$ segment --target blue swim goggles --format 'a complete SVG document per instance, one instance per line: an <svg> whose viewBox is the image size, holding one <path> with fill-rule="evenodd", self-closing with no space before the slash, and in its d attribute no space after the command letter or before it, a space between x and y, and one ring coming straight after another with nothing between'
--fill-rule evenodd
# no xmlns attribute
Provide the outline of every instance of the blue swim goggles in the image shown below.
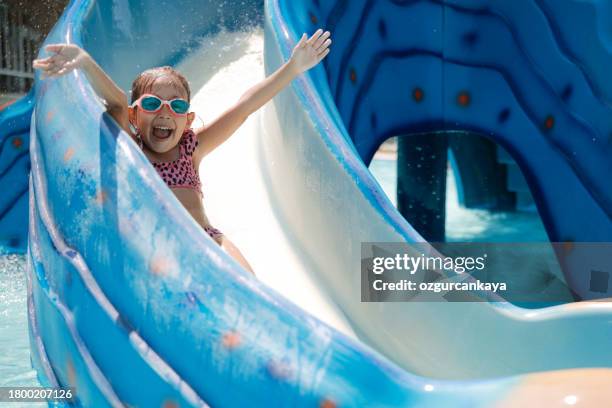
<svg viewBox="0 0 612 408"><path fill-rule="evenodd" d="M190 105L186 100L180 98L169 100L164 100L152 94L144 94L131 105L133 107L136 105L141 107L142 110L151 113L155 113L161 110L164 105L168 105L170 109L175 115L182 116L188 113Z"/></svg>

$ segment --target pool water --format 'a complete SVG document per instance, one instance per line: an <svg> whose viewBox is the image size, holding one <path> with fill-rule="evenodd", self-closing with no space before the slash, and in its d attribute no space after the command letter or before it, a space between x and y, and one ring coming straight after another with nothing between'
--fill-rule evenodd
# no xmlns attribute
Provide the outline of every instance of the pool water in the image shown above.
<svg viewBox="0 0 612 408"><path fill-rule="evenodd" d="M36 372L31 368L27 317L25 265L25 256L13 254L7 255L0 255L0 387L17 386L40 386L36 376ZM43 403L20 405L14 402L6 405L14 408L20 406L47 406Z"/></svg>
<svg viewBox="0 0 612 408"><path fill-rule="evenodd" d="M493 212L485 210L466 209L459 204L453 171L449 167L447 173L446 204L446 240L452 242L549 242L548 238L540 218L537 212ZM378 159L374 158L369 167L370 171L381 186L392 203L396 206L397 163L392 159Z"/></svg>

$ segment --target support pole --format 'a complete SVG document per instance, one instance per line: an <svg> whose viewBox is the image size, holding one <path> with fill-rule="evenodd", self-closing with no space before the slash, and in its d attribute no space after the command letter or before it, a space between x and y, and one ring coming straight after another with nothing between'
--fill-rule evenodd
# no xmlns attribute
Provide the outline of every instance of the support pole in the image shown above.
<svg viewBox="0 0 612 408"><path fill-rule="evenodd" d="M426 240L434 242L443 242L445 238L445 221L447 150L448 144L446 136L439 134L414 135L398 137L397 184L397 200L398 210L404 217Z"/></svg>

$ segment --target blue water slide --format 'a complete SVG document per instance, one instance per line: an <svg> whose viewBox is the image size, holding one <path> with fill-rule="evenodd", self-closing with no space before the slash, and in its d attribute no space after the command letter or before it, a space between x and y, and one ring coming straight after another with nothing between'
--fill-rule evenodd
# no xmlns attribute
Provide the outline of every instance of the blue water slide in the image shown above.
<svg viewBox="0 0 612 408"><path fill-rule="evenodd" d="M324 324L245 272L203 232L164 184L137 145L110 119L82 72L36 82L30 132L30 163L27 270L29 323L33 363L44 386L76 386L77 406L429 406L511 406L542 405L575 400L600 407L612 397L608 384L612 381L610 306L605 303L579 303L532 311L501 303L410 302L373 304L359 302L360 243L368 241L423 241L397 212L363 165L363 143L353 143L332 93L332 61L299 79L263 110L262 121L266 138L259 138L258 153L274 210L302 253L310 258L325 287L345 313L363 342L357 341ZM45 43L72 42L84 47L125 90L136 73L150 66L178 63L200 39L224 29L231 30L258 16L258 2L184 1L167 8L152 0L83 2L73 0ZM286 2L268 0L265 14L266 70L272 70L287 58L301 31L324 24L323 15L339 24L346 9L362 3ZM353 32L342 30L334 32L339 55L348 53L340 46ZM375 3L403 7L400 1ZM405 2L433 6L438 2ZM359 28L359 17L350 24Z"/></svg>
<svg viewBox="0 0 612 408"><path fill-rule="evenodd" d="M382 406L408 405L422 400L431 406L462 400L471 405L485 405L516 383L513 378L491 384L443 384L433 392L425 387L425 380L407 373L367 347L350 340L305 313L243 271L204 234L161 181L144 156L108 116L84 77L78 72L62 78L36 82L36 106L32 119L30 152L33 165L30 183L28 275L30 329L34 364L44 385L75 386L79 406L251 406L255 405L304 406L360 406L373 401ZM137 61L143 66L175 62L189 41L177 47L162 30L174 32L176 26L159 24L162 15L155 2L112 3L72 2L46 43L69 41L85 47L124 87L130 74L118 74ZM204 7L198 2L184 3L172 21L184 23L182 37L192 40L222 28L220 20L229 21L240 16L238 9L223 8L221 2ZM143 42L150 42L152 47L139 48Z"/></svg>

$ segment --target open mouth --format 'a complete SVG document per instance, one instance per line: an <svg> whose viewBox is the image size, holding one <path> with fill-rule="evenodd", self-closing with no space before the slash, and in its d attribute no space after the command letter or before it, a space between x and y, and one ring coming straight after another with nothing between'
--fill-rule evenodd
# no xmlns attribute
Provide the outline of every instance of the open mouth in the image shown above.
<svg viewBox="0 0 612 408"><path fill-rule="evenodd" d="M157 138L161 139L165 139L169 138L172 134L174 130L173 128L162 126L154 126L152 129L152 134Z"/></svg>

